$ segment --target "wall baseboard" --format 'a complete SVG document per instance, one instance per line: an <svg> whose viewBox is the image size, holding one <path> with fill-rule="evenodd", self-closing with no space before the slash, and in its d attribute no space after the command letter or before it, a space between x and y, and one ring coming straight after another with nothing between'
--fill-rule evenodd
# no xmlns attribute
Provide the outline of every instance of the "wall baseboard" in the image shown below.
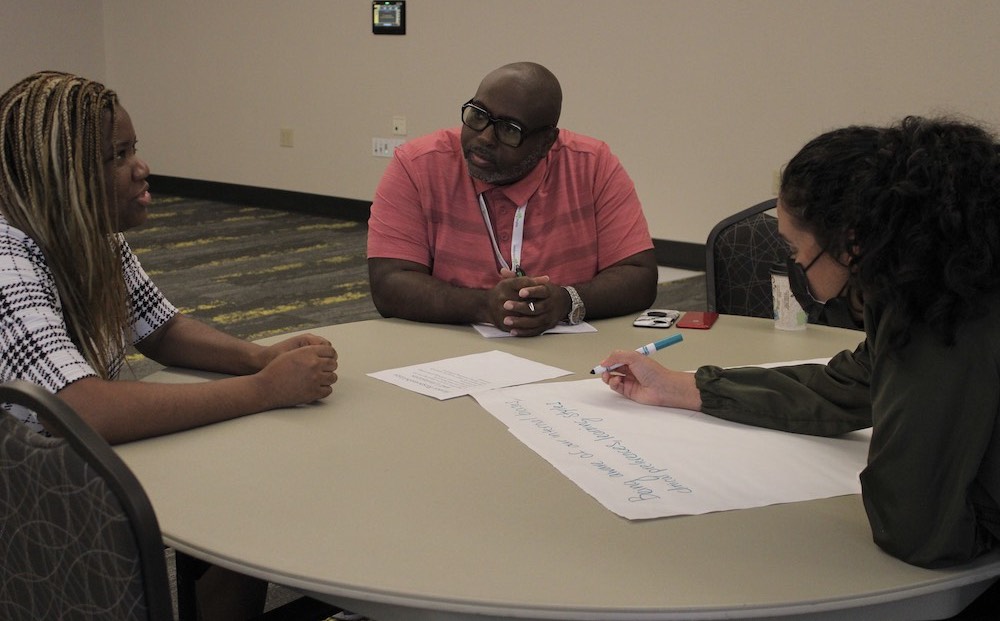
<svg viewBox="0 0 1000 621"><path fill-rule="evenodd" d="M318 215L360 222L367 222L370 212L370 201L343 198L292 191L152 174L149 178L149 183L154 194L171 195L233 203L241 203L250 206Z"/></svg>
<svg viewBox="0 0 1000 621"><path fill-rule="evenodd" d="M363 222L367 222L370 212L370 201L343 198L292 191L153 174L148 178L153 193L233 203L241 203L251 206L297 212ZM705 248L704 244L654 239L654 250L658 265L695 271L705 271Z"/></svg>

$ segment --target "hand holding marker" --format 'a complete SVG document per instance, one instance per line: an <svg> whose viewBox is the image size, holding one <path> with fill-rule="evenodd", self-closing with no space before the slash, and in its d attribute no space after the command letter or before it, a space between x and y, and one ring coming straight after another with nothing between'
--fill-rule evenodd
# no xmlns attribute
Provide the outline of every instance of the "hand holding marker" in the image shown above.
<svg viewBox="0 0 1000 621"><path fill-rule="evenodd" d="M638 348L635 351L643 355L648 355L654 352L674 344L681 342L684 337L680 334L676 334ZM591 374L600 375L607 371L613 370L624 365L619 363L606 368L600 365L593 368L590 372Z"/></svg>

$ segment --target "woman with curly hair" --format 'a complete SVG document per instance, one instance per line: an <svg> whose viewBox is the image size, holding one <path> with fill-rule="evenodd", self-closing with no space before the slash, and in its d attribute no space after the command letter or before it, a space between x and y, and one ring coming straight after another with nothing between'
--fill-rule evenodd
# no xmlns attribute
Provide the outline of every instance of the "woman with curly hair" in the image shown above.
<svg viewBox="0 0 1000 621"><path fill-rule="evenodd" d="M182 430L269 409L308 403L329 395L337 378L337 353L327 339L305 334L267 347L236 339L176 311L145 274L121 233L144 222L151 199L148 186L149 166L136 154L136 131L113 91L98 83L68 74L48 71L28 76L0 97L0 381L27 380L54 392L112 444ZM199 583L205 619L245 618L262 609L265 583L214 567ZM115 381L130 343L148 357L166 365L208 370L238 376L209 382L181 384ZM45 432L33 412L14 411L27 426Z"/></svg>
<svg viewBox="0 0 1000 621"><path fill-rule="evenodd" d="M673 372L634 352L613 352L602 364L626 363L621 375L604 374L603 380L622 395L642 403L688 408L737 422L805 434L832 436L872 426L868 465L861 474L863 500L876 544L904 561L929 568L964 563L995 547L1000 536L1000 253L1000 151L995 137L978 126L951 120L910 117L888 128L850 127L829 132L809 142L784 168L778 201L779 231L790 245L790 282L804 308L846 300L863 313L866 338L854 352L842 352L825 365L799 365L774 369L701 367L694 373Z"/></svg>

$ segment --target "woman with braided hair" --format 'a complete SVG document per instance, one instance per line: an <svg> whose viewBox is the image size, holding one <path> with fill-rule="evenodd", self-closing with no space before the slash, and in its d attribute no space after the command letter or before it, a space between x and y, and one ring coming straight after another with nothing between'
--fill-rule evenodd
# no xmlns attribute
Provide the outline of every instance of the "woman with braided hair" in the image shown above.
<svg viewBox="0 0 1000 621"><path fill-rule="evenodd" d="M801 365L774 369L701 367L694 373L675 372L635 353L615 352L600 364L626 363L620 375L604 374L603 380L619 393L638 402L692 409L737 422L799 433L832 436L871 426L872 436L867 466L860 475L863 499L875 543L894 556L919 566L940 567L965 563L994 548L1000 540L1000 236L1000 148L995 137L977 125L954 120L910 117L887 128L850 127L829 132L809 142L784 168L778 202L779 231L791 247L790 282L804 308L843 301L862 310L866 337L854 352L843 351L825 365Z"/></svg>
<svg viewBox="0 0 1000 621"><path fill-rule="evenodd" d="M329 342L315 335L302 335L265 347L234 338L178 312L148 278L121 233L144 222L151 199L147 182L149 167L136 153L137 140L131 120L113 91L96 82L65 73L47 71L28 76L0 97L0 381L27 380L54 392L112 444L204 425L256 412L312 402L330 395L337 378L337 353ZM246 618L263 607L262 582L213 568L200 584L216 584L202 600L207 606L219 605L217 612L203 606L204 619ZM202 369L236 376L209 382L182 384L116 381L127 346L132 344L147 357L166 365ZM16 412L28 426L45 431L33 413Z"/></svg>

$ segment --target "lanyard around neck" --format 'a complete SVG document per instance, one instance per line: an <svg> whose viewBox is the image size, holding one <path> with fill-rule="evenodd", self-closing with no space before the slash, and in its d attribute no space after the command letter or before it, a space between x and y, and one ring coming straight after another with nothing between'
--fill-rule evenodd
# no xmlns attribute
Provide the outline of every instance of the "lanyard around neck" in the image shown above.
<svg viewBox="0 0 1000 621"><path fill-rule="evenodd" d="M500 250L485 200L484 196L481 192L478 197L482 215L497 259L501 267L515 272L519 271L521 264L520 260L523 240L524 219L527 203L518 207L515 212L513 226L511 244L511 261L512 265L508 265Z"/></svg>

